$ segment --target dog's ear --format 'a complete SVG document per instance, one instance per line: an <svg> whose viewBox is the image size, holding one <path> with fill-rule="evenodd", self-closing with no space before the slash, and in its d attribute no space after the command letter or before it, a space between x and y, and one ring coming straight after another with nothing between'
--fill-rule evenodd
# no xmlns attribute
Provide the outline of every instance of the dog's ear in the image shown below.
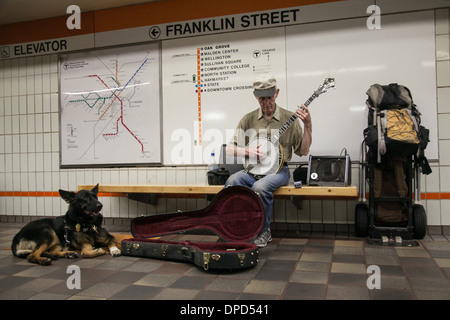
<svg viewBox="0 0 450 320"><path fill-rule="evenodd" d="M98 190L99 184L97 184L92 190L91 188L91 192L95 193L97 195L98 194Z"/></svg>
<svg viewBox="0 0 450 320"><path fill-rule="evenodd" d="M72 203L75 197L75 193L73 192L66 191L61 189L59 189L59 193L62 199L66 201L68 204Z"/></svg>

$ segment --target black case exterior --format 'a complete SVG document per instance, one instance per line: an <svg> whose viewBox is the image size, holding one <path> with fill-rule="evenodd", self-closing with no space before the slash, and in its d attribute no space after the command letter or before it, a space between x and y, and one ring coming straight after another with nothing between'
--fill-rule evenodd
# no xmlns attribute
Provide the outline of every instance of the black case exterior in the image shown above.
<svg viewBox="0 0 450 320"><path fill-rule="evenodd" d="M122 241L122 254L126 255L169 260L187 262L193 263L205 270L214 269L227 269L231 270L248 268L256 265L258 261L258 249L255 245L248 243L214 243L214 246L209 243L192 243L188 241L184 242L163 241L155 240L145 240L129 239Z"/></svg>
<svg viewBox="0 0 450 320"><path fill-rule="evenodd" d="M132 233L134 238L122 240L121 252L125 255L190 262L206 270L213 269L227 269L231 270L248 268L256 265L258 257L258 247L250 242L260 233L265 221L265 213L259 196L249 188L241 186L233 186L224 189L218 193L211 203L205 209L136 218L132 221ZM193 242L187 241L179 242L156 239L148 239L164 235L182 233L188 230L201 230L207 229L218 235L224 242Z"/></svg>

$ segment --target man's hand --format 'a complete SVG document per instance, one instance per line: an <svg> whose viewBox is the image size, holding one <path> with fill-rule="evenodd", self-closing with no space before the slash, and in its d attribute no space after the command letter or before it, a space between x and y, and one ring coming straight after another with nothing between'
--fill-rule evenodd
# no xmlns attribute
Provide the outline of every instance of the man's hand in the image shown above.
<svg viewBox="0 0 450 320"><path fill-rule="evenodd" d="M308 108L304 105L303 105L295 111L295 114L301 119L304 124L305 127L312 128L312 122L310 114Z"/></svg>
<svg viewBox="0 0 450 320"><path fill-rule="evenodd" d="M264 153L260 150L260 146L252 148L246 148L246 156L247 156L252 159L255 159L260 160L265 158L266 157L265 153Z"/></svg>

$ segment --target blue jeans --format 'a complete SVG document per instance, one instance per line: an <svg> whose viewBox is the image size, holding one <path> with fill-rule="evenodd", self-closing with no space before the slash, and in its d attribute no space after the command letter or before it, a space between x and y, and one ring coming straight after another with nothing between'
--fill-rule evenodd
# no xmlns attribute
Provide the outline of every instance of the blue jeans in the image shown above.
<svg viewBox="0 0 450 320"><path fill-rule="evenodd" d="M273 192L281 186L288 185L290 178L290 172L288 166L283 166L278 173L265 176L261 179L257 179L252 175L247 173L243 170L235 173L229 177L225 184L225 187L232 185L241 185L249 187L260 195L266 215L265 225L263 231L270 227L273 203L274 199Z"/></svg>

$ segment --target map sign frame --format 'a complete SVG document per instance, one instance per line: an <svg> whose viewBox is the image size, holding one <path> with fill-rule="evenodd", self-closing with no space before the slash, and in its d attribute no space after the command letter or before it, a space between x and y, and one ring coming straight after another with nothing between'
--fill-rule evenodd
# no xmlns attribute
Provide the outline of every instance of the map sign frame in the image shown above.
<svg viewBox="0 0 450 320"><path fill-rule="evenodd" d="M59 73L60 79L60 167L105 167L162 164L161 118L160 43L150 43L150 44L93 50L60 55Z"/></svg>

